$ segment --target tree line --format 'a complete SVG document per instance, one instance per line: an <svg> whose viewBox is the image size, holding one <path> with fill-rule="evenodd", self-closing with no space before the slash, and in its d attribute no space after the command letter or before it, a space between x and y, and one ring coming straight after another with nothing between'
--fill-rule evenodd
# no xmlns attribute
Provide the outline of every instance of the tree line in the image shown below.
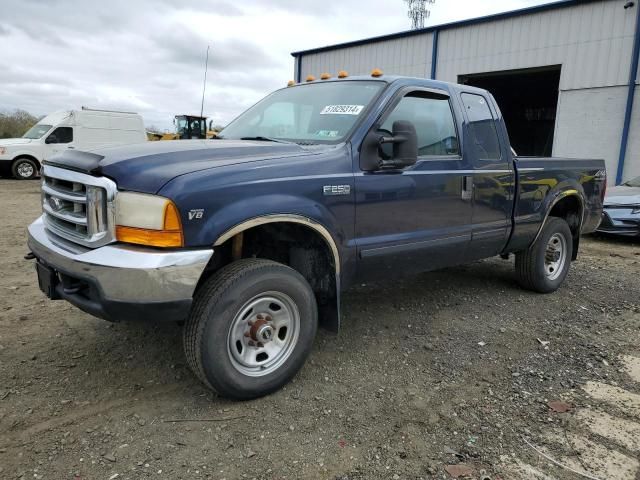
<svg viewBox="0 0 640 480"><path fill-rule="evenodd" d="M28 130L37 123L39 119L26 111L18 109L9 113L0 113L0 138L20 138Z"/></svg>

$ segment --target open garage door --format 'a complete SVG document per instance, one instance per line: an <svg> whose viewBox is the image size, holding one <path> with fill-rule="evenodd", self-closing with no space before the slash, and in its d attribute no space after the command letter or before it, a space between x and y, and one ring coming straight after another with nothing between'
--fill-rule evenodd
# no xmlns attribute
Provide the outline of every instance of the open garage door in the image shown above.
<svg viewBox="0 0 640 480"><path fill-rule="evenodd" d="M474 86L488 90L493 94L503 114L509 134L511 144L518 154L522 156L552 156L554 132L559 91L559 86L561 66L553 66L541 68L487 73L459 76L459 83Z"/></svg>

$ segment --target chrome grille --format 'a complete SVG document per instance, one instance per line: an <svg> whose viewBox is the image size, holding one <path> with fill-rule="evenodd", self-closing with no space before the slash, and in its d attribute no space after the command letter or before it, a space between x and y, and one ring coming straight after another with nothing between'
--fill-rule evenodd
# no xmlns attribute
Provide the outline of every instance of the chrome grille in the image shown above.
<svg viewBox="0 0 640 480"><path fill-rule="evenodd" d="M45 165L42 170L42 204L44 215L44 219L47 229L59 236L76 243L89 247L100 247L115 240L115 220L114 216L115 198L117 191L115 183L105 177L96 177L65 169Z"/></svg>

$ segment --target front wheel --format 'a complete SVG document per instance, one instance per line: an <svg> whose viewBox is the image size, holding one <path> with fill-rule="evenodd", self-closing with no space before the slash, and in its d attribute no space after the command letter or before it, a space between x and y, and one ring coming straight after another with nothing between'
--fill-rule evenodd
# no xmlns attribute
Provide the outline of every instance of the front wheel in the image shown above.
<svg viewBox="0 0 640 480"><path fill-rule="evenodd" d="M541 293L549 293L558 289L565 279L569 270L572 256L573 242L572 234L566 220L550 216L545 224L540 235L536 241L528 250L517 253L515 263L517 279L522 287Z"/></svg>
<svg viewBox="0 0 640 480"><path fill-rule="evenodd" d="M38 173L38 168L36 162L28 158L20 158L15 160L12 166L12 173L14 178L22 180L32 179L36 177Z"/></svg>
<svg viewBox="0 0 640 480"><path fill-rule="evenodd" d="M196 294L191 313L186 323L183 336L185 352L190 367L202 382L223 396L238 399L251 399L271 393L289 382L302 366L311 350L317 327L317 309L315 297L307 281L296 271L287 266L269 260L247 259L235 262L223 268L203 284Z"/></svg>

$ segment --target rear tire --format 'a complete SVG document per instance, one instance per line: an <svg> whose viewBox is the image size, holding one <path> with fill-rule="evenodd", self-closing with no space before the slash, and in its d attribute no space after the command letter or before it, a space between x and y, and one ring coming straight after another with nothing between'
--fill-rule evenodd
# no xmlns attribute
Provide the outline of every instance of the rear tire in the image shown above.
<svg viewBox="0 0 640 480"><path fill-rule="evenodd" d="M515 268L518 282L523 288L541 293L550 293L556 291L564 281L570 268L573 246L572 234L568 225L564 219L549 216L540 235L534 244L527 250L516 254Z"/></svg>
<svg viewBox="0 0 640 480"><path fill-rule="evenodd" d="M13 162L12 167L12 174L14 178L21 180L25 180L34 179L38 174L38 167L35 161L31 159L27 158L19 158Z"/></svg>
<svg viewBox="0 0 640 480"><path fill-rule="evenodd" d="M196 293L191 313L183 331L184 348L189 366L203 383L223 396L243 400L264 396L277 390L290 381L303 365L311 350L317 329L318 318L316 300L312 290L305 278L290 267L265 259L244 259L225 266L205 282Z"/></svg>

